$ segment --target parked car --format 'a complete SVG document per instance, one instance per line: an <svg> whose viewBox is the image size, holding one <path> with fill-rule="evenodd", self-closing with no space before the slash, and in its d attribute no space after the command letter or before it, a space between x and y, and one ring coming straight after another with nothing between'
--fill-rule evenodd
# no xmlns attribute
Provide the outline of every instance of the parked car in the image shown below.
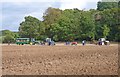
<svg viewBox="0 0 120 77"><path fill-rule="evenodd" d="M71 42L71 45L77 45L77 42Z"/></svg>

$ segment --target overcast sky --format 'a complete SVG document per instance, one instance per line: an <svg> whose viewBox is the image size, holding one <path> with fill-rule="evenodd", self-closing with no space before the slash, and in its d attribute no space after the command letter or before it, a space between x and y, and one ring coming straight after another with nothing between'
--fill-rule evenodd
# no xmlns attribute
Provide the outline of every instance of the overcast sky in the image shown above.
<svg viewBox="0 0 120 77"><path fill-rule="evenodd" d="M1 6L0 11L1 11L0 14L0 24L1 22L0 26L3 27L0 29L4 30L7 29L13 31L18 31L19 24L24 20L24 17L30 15L39 19L42 20L42 18L43 14L48 7L50 7L59 8L63 10L66 9L78 8L79 9L87 9L85 10L92 9L96 9L97 5L97 2L101 0L3 0L1 1L0 2L0 8Z"/></svg>

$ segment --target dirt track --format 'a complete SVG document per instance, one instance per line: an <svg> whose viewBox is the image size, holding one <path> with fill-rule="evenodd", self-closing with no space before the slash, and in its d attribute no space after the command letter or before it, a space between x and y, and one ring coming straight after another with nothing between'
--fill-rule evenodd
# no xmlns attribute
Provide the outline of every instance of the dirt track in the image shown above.
<svg viewBox="0 0 120 77"><path fill-rule="evenodd" d="M45 75L43 74L50 75L67 75L65 74L74 75L76 74L79 75L83 74L88 75L117 75L118 61L118 47L117 45L105 46L66 46L21 46L13 45L7 46L9 45L3 45L2 48L2 62L3 66L2 71L3 71L3 75L14 75L12 74L19 75L38 75L40 74Z"/></svg>

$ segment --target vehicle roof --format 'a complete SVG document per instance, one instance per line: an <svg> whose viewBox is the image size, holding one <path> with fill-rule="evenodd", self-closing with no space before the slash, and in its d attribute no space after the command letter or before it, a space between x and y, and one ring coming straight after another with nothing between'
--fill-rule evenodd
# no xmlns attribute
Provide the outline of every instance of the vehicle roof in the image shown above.
<svg viewBox="0 0 120 77"><path fill-rule="evenodd" d="M30 39L28 38L16 38L19 39Z"/></svg>

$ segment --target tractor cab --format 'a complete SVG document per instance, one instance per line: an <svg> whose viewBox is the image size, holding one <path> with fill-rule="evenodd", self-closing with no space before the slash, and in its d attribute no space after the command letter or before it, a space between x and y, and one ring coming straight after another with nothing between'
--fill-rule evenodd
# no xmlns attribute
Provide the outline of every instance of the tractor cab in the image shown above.
<svg viewBox="0 0 120 77"><path fill-rule="evenodd" d="M101 45L110 45L110 42L104 38L100 38L98 41L98 44Z"/></svg>

